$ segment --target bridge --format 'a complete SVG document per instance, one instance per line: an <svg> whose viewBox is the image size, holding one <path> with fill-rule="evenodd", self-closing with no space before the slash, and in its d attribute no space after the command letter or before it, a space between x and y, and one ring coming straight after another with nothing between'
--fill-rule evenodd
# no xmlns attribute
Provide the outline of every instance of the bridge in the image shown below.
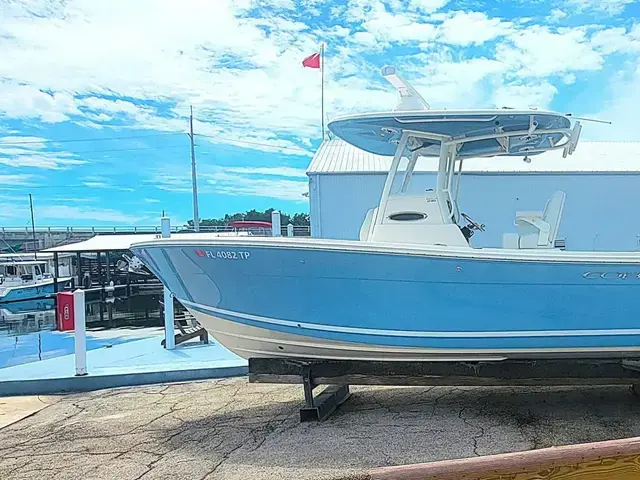
<svg viewBox="0 0 640 480"><path fill-rule="evenodd" d="M115 235L120 234L124 235L137 234L161 233L161 228L158 224L151 226L52 226L36 227L34 240L34 233L30 227L0 227L0 253L9 253L14 250L27 251L40 250L77 242L88 239L96 235L103 234ZM230 232L240 230L229 226L200 226L200 232ZM310 226L293 226L293 236L310 236ZM193 232L193 230L182 226L171 226L171 233ZM265 235L271 235L270 231L259 231L254 233ZM287 226L282 226L282 235L287 236Z"/></svg>

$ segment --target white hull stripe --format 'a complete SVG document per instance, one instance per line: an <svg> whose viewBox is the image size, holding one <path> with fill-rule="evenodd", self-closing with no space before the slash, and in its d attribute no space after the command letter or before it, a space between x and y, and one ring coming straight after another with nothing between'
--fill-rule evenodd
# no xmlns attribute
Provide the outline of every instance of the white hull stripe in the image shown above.
<svg viewBox="0 0 640 480"><path fill-rule="evenodd" d="M399 337L438 338L498 338L531 337L602 336L619 336L640 335L640 329L607 329L573 330L495 331L418 331L370 329L317 324L284 320L236 312L213 307L180 299L182 304L214 314L245 319L251 321L296 328L300 328L337 333Z"/></svg>
<svg viewBox="0 0 640 480"><path fill-rule="evenodd" d="M458 260L536 262L582 264L586 268L592 268L594 264L603 267L613 266L620 263L632 265L636 267L640 266L640 252L565 251L553 249L539 249L535 251L512 249L490 248L479 249L468 247L442 247L431 245L392 243L379 243L351 240L338 240L313 238L291 237L218 237L204 238L207 234L200 234L200 239L181 239L179 234L175 237L131 244L132 248L149 249L173 247L180 248L190 247L202 249L214 247L225 247L273 248L291 251L335 251L345 253L384 254L430 258L453 258Z"/></svg>

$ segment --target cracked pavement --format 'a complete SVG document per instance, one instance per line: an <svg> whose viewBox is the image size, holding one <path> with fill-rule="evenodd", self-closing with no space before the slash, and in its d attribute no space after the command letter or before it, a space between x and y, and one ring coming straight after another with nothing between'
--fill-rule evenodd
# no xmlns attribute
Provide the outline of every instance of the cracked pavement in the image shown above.
<svg viewBox="0 0 640 480"><path fill-rule="evenodd" d="M342 478L376 467L484 455L567 444L640 436L640 400L626 387L529 387L525 388L379 387L351 387L352 395L325 423L299 423L298 410L303 401L302 385L250 384L243 378L113 389L66 395L41 410L0 430L0 477L4 479L120 479L124 480L181 479L319 479Z"/></svg>

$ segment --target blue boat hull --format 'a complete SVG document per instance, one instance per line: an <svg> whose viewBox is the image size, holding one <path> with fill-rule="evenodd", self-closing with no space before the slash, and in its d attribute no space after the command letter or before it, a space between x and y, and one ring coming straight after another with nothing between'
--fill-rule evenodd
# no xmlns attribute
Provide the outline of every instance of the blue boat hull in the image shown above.
<svg viewBox="0 0 640 480"><path fill-rule="evenodd" d="M427 358L451 355L465 358L597 355L633 355L640 350L640 327L636 313L640 304L640 265L600 262L505 260L474 258L449 258L440 256L337 249L298 247L274 248L242 242L221 244L136 246L132 250L223 344L242 356L286 355L352 358L355 352L367 352L366 358Z"/></svg>
<svg viewBox="0 0 640 480"><path fill-rule="evenodd" d="M14 302L48 298L54 296L54 282L52 278L50 282L33 285L16 286L7 291L4 295L0 296L0 304L8 302ZM58 280L58 288L60 292L69 283L69 279Z"/></svg>

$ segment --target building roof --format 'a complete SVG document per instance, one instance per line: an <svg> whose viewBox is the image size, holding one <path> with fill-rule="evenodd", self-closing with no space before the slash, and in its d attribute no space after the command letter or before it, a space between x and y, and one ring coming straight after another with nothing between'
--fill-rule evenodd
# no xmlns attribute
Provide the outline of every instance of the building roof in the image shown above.
<svg viewBox="0 0 640 480"><path fill-rule="evenodd" d="M33 265L37 265L46 264L47 260L42 259L44 260L31 260L21 261L17 260L9 261L0 261L0 266L5 266L26 265L28 266Z"/></svg>
<svg viewBox="0 0 640 480"><path fill-rule="evenodd" d="M81 252L93 252L120 251L129 250L134 243L151 241L161 236L158 234L131 234L127 235L97 235L87 240L51 248L42 251L45 252L56 252L60 253ZM194 239L201 239L205 240L210 238L233 235L245 235L247 232L220 232L218 233L187 233L171 234L171 238L178 237L185 240Z"/></svg>
<svg viewBox="0 0 640 480"><path fill-rule="evenodd" d="M34 252L18 252L14 253L6 253L0 254L0 262L12 262L16 261L21 262L27 261L36 260L36 255L38 260L47 260L53 258L53 254L46 254L39 252L34 256Z"/></svg>
<svg viewBox="0 0 640 480"><path fill-rule="evenodd" d="M592 142L580 141L573 155L563 158L561 149L531 156L531 163L524 163L521 157L498 157L466 159L463 166L463 172L469 173L480 172L486 173L495 172L509 172L518 173L537 172L640 172L640 142ZM322 143L312 160L307 170L308 175L321 174L368 173L388 172L393 157L375 155L359 149L339 139L332 139ZM415 171L430 172L437 171L437 158L422 158L418 161Z"/></svg>

